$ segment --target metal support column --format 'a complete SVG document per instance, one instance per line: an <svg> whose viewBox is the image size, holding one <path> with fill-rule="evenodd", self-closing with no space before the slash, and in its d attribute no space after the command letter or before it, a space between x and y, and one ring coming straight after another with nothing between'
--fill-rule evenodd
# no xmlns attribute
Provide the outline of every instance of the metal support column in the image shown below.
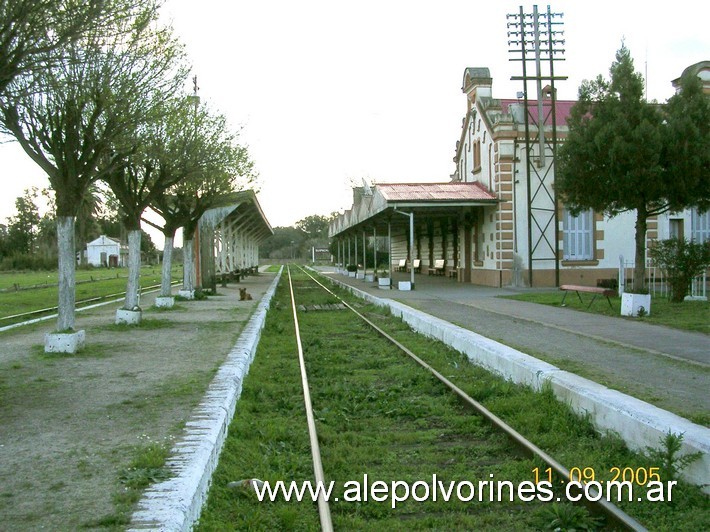
<svg viewBox="0 0 710 532"><path fill-rule="evenodd" d="M367 267L366 262L367 259L366 254L366 233L364 227L363 230L363 234L362 232L363 238L363 276L365 276L367 271Z"/></svg>
<svg viewBox="0 0 710 532"><path fill-rule="evenodd" d="M377 243L376 226L373 225L373 270L376 277L377 274Z"/></svg>

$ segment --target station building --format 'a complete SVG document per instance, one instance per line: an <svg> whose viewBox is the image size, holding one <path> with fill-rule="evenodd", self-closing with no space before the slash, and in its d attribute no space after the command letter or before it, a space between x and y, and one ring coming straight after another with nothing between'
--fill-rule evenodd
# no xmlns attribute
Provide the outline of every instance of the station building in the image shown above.
<svg viewBox="0 0 710 532"><path fill-rule="evenodd" d="M491 286L554 286L562 284L596 285L599 281L617 279L621 256L628 262L634 259L635 212L627 212L611 218L589 210L574 217L554 195L554 156L556 146L564 141L568 133L567 122L574 101L556 99L552 86L544 87L540 101L520 98L498 99L493 97L493 82L488 68L465 68L462 84L466 108L453 159L455 171L448 179L439 183L378 183L353 189L353 206L330 223L329 236L337 242L343 264L355 261L362 263L363 245L372 237L390 236L390 268L396 269L403 259L425 272L444 261L444 273L458 281ZM702 241L710 238L710 214L690 209L683 212L665 214L648 220L647 242L678 236ZM687 67L703 81L706 92L710 92L710 60Z"/></svg>

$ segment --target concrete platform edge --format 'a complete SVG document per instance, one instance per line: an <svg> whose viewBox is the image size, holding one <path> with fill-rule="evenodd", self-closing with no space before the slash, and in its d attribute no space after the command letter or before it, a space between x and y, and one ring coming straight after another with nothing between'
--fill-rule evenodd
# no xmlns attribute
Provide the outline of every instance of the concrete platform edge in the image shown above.
<svg viewBox="0 0 710 532"><path fill-rule="evenodd" d="M200 405L194 413L191 421L186 424L184 436L173 448L167 465L173 473L173 477L166 481L153 485L144 493L133 514L129 530L154 530L189 531L197 521L208 492L213 472L216 468L221 450L241 392L244 379L254 358L269 306L281 276L282 269L268 288L231 351L211 383Z"/></svg>
<svg viewBox="0 0 710 532"><path fill-rule="evenodd" d="M516 383L528 385L539 391L548 380L557 398L566 403L578 414L588 415L598 431L610 431L619 435L631 449L645 451L647 447L657 448L660 440L668 431L684 435L683 454L701 452L703 456L683 471L683 478L690 483L701 486L706 493L710 493L710 429L693 423L684 418L628 395L608 388L590 380L562 370L557 367L483 336L393 300L381 298L342 282L335 278L329 277L333 282L357 296L376 305L389 308L393 316L399 317L416 331L429 337L439 340L467 356L471 362Z"/></svg>

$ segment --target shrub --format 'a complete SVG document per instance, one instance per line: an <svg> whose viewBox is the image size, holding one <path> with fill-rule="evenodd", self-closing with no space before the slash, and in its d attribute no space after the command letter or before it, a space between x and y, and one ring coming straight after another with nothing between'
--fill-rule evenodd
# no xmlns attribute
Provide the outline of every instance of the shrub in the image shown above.
<svg viewBox="0 0 710 532"><path fill-rule="evenodd" d="M653 264L661 269L670 286L669 299L673 302L682 302L689 290L692 279L701 274L710 264L710 241L701 243L679 239L670 239L656 242L650 250L650 254Z"/></svg>
<svg viewBox="0 0 710 532"><path fill-rule="evenodd" d="M44 270L49 271L56 270L58 261L57 256L48 256L34 255L19 253L14 253L4 257L0 262L0 270L5 271L35 271Z"/></svg>

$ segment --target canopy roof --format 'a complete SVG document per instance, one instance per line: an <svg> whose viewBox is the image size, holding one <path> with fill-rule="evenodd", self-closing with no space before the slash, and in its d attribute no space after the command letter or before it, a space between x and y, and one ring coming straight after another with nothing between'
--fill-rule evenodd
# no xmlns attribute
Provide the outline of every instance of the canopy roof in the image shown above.
<svg viewBox="0 0 710 532"><path fill-rule="evenodd" d="M479 183L446 182L448 183L400 183L378 184L368 187L358 187L354 189L354 203L351 208L331 222L329 233L331 237L335 236L361 225L374 226L383 225L392 217L392 221L401 221L391 216L396 209L430 215L455 215L463 208L495 204L499 200Z"/></svg>
<svg viewBox="0 0 710 532"><path fill-rule="evenodd" d="M258 243L273 234L273 230L263 212L253 190L245 190L227 195L220 201L221 205L208 210L204 213L199 222L202 229L210 228L214 229L222 222L234 224L238 223L240 229L246 230Z"/></svg>

